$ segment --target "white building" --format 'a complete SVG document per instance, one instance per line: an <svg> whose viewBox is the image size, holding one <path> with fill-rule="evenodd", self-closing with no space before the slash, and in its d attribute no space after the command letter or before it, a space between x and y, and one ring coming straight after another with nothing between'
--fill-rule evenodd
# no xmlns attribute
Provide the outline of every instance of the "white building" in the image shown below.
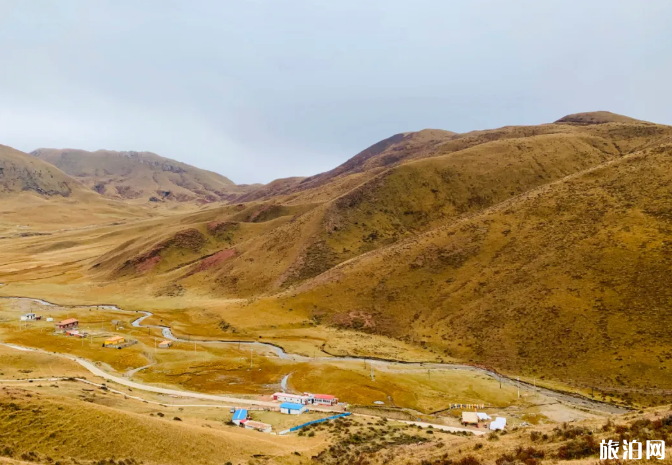
<svg viewBox="0 0 672 465"><path fill-rule="evenodd" d="M285 393L277 392L273 394L273 400L277 401L282 402L296 403L306 405L312 402L312 397L307 395L297 395Z"/></svg>
<svg viewBox="0 0 672 465"><path fill-rule="evenodd" d="M498 417L493 421L491 422L489 426L490 430L504 430L506 426L506 418L504 417Z"/></svg>
<svg viewBox="0 0 672 465"><path fill-rule="evenodd" d="M285 414L298 415L304 413L308 408L303 404L294 403L290 402L283 402L280 406L281 413Z"/></svg>
<svg viewBox="0 0 672 465"><path fill-rule="evenodd" d="M264 423L252 420L242 420L240 425L245 427L244 428L258 431L266 433L270 433L272 430L272 426Z"/></svg>
<svg viewBox="0 0 672 465"><path fill-rule="evenodd" d="M26 313L26 314L20 316L20 321L33 321L37 319L37 315L34 313Z"/></svg>
<svg viewBox="0 0 672 465"><path fill-rule="evenodd" d="M338 398L332 395L320 394L305 394L311 397L313 404L330 405L334 405L338 403Z"/></svg>

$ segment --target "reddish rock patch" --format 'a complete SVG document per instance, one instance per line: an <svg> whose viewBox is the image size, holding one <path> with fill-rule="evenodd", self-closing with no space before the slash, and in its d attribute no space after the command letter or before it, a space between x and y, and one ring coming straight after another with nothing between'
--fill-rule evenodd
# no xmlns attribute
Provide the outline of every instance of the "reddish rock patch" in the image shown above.
<svg viewBox="0 0 672 465"><path fill-rule="evenodd" d="M376 327L376 322L374 316L368 313L361 311L350 311L352 312L335 314L332 318L332 321L335 326L363 331L373 331Z"/></svg>
<svg viewBox="0 0 672 465"><path fill-rule="evenodd" d="M134 267L137 272L143 273L152 270L161 260L161 253L172 247L187 249L197 253L207 241L201 232L194 228L178 231L172 238L163 241L157 244L150 250L132 259L125 262L120 271L122 272L126 270L130 267Z"/></svg>
<svg viewBox="0 0 672 465"><path fill-rule="evenodd" d="M207 224L207 228L209 233L217 235L227 233L231 231L237 230L239 227L239 223L235 222L228 221L220 222L216 221L212 221Z"/></svg>
<svg viewBox="0 0 672 465"><path fill-rule="evenodd" d="M161 256L157 254L147 259L136 264L136 270L141 273L147 272L152 270L161 260Z"/></svg>
<svg viewBox="0 0 672 465"><path fill-rule="evenodd" d="M237 255L235 249L224 249L200 261L200 262L194 269L190 274L191 274L203 271L215 266Z"/></svg>

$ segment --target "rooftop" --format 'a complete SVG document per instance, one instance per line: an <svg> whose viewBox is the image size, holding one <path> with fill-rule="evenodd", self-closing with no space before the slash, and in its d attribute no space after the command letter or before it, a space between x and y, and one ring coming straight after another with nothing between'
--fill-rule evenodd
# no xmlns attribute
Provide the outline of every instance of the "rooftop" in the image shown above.
<svg viewBox="0 0 672 465"><path fill-rule="evenodd" d="M247 410L245 409L237 409L234 413L232 420L243 420L247 418Z"/></svg>
<svg viewBox="0 0 672 465"><path fill-rule="evenodd" d="M332 395L318 394L314 394L313 397L317 399L330 400L334 400L335 398L336 397Z"/></svg>
<svg viewBox="0 0 672 465"><path fill-rule="evenodd" d="M65 325L75 323L79 322L78 321L78 320L74 318L69 318L67 319L62 321L57 324L61 325Z"/></svg>
<svg viewBox="0 0 672 465"><path fill-rule="evenodd" d="M245 420L245 425L253 428L262 429L266 429L270 427L272 425L252 420L247 420L246 422Z"/></svg>
<svg viewBox="0 0 672 465"><path fill-rule="evenodd" d="M288 402L284 402L280 404L280 408L282 408L294 410L299 410L305 407L304 406L304 405L296 403Z"/></svg>

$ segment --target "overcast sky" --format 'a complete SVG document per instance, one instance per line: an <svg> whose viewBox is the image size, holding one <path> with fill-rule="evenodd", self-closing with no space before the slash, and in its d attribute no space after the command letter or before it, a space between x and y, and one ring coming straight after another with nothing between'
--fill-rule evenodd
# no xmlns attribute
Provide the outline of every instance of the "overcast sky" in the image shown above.
<svg viewBox="0 0 672 465"><path fill-rule="evenodd" d="M267 182L280 177L313 174L333 168L366 147L392 134L432 127L460 132L511 125L551 122L569 113L602 109L660 123L672 124L672 1L582 1L316 0L112 0L0 0L0 143L26 151L46 147L150 151L226 175L238 183Z"/></svg>

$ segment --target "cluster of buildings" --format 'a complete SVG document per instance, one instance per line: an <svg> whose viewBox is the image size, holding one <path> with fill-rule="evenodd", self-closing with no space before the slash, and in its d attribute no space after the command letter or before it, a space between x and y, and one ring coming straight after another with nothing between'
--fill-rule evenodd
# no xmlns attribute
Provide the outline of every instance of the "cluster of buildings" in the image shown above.
<svg viewBox="0 0 672 465"><path fill-rule="evenodd" d="M290 394L288 393L277 392L272 395L273 400L281 402L280 407L280 412L284 414L289 414L296 415L301 414L307 411L309 405L317 405L330 406L338 404L338 398L332 395L305 393L301 395Z"/></svg>
<svg viewBox="0 0 672 465"><path fill-rule="evenodd" d="M272 425L267 424L262 422L252 420L248 418L248 411L245 409L236 409L233 414L232 421L237 426L266 433L270 433L272 429Z"/></svg>
<svg viewBox="0 0 672 465"><path fill-rule="evenodd" d="M299 395L277 392L272 395L274 401L293 403L303 405L321 405L330 406L338 404L338 398L332 395L304 393L303 395Z"/></svg>
<svg viewBox="0 0 672 465"><path fill-rule="evenodd" d="M272 395L273 400L280 402L279 409L282 414L297 415L307 412L309 405L324 405L331 406L338 403L338 399L332 395L306 393L299 395L277 392ZM232 409L232 423L240 427L267 433L272 432L272 426L268 424L257 421L251 420L248 415L248 409Z"/></svg>
<svg viewBox="0 0 672 465"><path fill-rule="evenodd" d="M496 417L494 421L490 416L483 412L462 412L462 416L461 423L465 426L470 425L478 427L480 422L492 420L489 424L489 430L504 430L506 426L506 418L502 417Z"/></svg>

